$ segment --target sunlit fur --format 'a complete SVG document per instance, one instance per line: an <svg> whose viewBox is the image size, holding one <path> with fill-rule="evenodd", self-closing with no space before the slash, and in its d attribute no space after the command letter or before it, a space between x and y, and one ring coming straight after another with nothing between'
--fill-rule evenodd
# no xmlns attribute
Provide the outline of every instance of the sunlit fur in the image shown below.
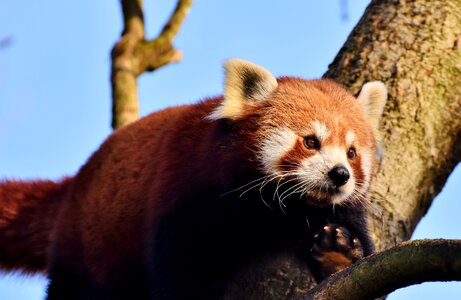
<svg viewBox="0 0 461 300"><path fill-rule="evenodd" d="M365 204L375 168L376 132L386 95L384 85L377 83L366 86L358 101L341 86L329 80L307 80L291 77L276 78L262 67L240 60L231 60L226 63L224 96L204 100L196 104L168 108L151 114L111 134L74 176L59 182L42 181L0 181L0 250L0 269L9 271L16 270L30 272L47 271L50 281L48 299L220 299L243 273L250 282L258 279L254 272L271 264L272 258L282 255L297 256L297 263L305 262L319 282L325 278L309 253L316 233L330 222L346 228L361 243L364 256L373 253L373 244L368 233ZM349 181L334 189L327 173L337 164L343 165L350 174ZM319 144L316 149L307 148L304 141L308 136L318 138ZM357 154L352 160L346 156L351 146ZM339 265L331 258L328 264Z"/></svg>
<svg viewBox="0 0 461 300"><path fill-rule="evenodd" d="M282 184L288 180L292 180L286 184L297 186L290 189L290 193L298 193L306 196L306 200L316 205L323 206L361 200L368 189L374 170L374 157L370 157L376 150L374 132L363 111L356 99L332 81L310 81L294 78L282 78L276 91L266 100L260 103L260 107L253 108L253 112L261 118L260 125L252 137L257 141L256 155L264 172ZM336 190L328 176L328 172L336 165L343 165L349 172L351 176L347 183ZM320 149L316 150L307 149L303 142L306 136L315 136L320 142ZM355 149L357 156L352 160L347 158L347 152L351 146Z"/></svg>
<svg viewBox="0 0 461 300"><path fill-rule="evenodd" d="M250 62L239 59L232 59L223 64L226 71L226 82L224 90L224 101L206 118L212 120L216 120L224 118L233 119L237 119L244 115L248 108L257 102L266 99L273 91L277 86L277 81L270 72L260 66ZM251 89L251 94L244 90L248 87L248 80L256 87Z"/></svg>

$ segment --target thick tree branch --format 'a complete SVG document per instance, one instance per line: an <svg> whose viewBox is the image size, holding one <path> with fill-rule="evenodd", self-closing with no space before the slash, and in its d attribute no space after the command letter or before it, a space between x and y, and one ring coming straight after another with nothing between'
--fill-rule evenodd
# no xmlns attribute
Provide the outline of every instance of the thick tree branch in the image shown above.
<svg viewBox="0 0 461 300"><path fill-rule="evenodd" d="M308 294L300 299L306 300L317 299L328 299L343 300L353 299L357 300L373 299L387 294L399 288L428 281L438 281L461 280L461 240L417 240L403 243L390 249L363 259L351 267L333 275L314 288L310 290Z"/></svg>
<svg viewBox="0 0 461 300"><path fill-rule="evenodd" d="M144 72L154 70L170 63L179 61L181 58L181 53L174 49L172 42L188 12L192 4L192 0L179 0L175 10L158 37L150 41L146 41L145 36L142 0L122 0L122 7L124 23L124 29L121 38L115 45L112 51L112 68L111 75L113 108L112 106L112 126L114 129L127 124L137 119L139 115L139 109L136 78Z"/></svg>

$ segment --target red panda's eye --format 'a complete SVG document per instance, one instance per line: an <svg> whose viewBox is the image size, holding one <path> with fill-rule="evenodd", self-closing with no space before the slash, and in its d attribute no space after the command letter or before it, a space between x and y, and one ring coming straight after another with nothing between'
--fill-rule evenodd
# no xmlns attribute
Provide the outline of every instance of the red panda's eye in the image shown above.
<svg viewBox="0 0 461 300"><path fill-rule="evenodd" d="M313 136L309 136L304 139L304 145L305 145L307 149L316 149L316 150L320 149L320 144L317 138Z"/></svg>
<svg viewBox="0 0 461 300"><path fill-rule="evenodd" d="M351 160L353 160L356 156L356 152L355 148L351 147L350 147L347 153L348 158Z"/></svg>

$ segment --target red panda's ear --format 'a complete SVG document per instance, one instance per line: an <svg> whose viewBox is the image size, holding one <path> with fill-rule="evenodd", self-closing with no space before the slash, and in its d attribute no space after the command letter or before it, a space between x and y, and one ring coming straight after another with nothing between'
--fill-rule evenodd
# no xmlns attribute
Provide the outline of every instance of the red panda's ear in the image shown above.
<svg viewBox="0 0 461 300"><path fill-rule="evenodd" d="M362 107L369 122L375 131L377 131L379 127L379 124L387 98L387 89L383 82L377 81L372 81L364 84L357 99L359 103Z"/></svg>
<svg viewBox="0 0 461 300"><path fill-rule="evenodd" d="M276 78L268 71L262 67L253 63L239 59L231 59L224 63L225 73L224 100L207 118L211 120L216 120L224 118L235 120L239 119L244 113L247 108L257 102L265 100L276 88L278 84Z"/></svg>
<svg viewBox="0 0 461 300"><path fill-rule="evenodd" d="M369 83L364 84L357 99L359 103L362 107L364 111L369 123L372 127L377 144L376 145L376 160L379 164L383 157L384 151L384 147L379 129L379 125L386 101L387 101L387 89L383 82L378 81L368 82Z"/></svg>

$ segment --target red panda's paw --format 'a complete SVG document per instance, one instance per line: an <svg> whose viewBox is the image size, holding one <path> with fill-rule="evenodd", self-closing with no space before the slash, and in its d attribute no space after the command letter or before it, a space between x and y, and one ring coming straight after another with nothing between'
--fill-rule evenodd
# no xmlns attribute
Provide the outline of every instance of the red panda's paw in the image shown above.
<svg viewBox="0 0 461 300"><path fill-rule="evenodd" d="M328 224L317 234L315 235L313 245L311 249L312 257L319 263L321 272L324 278L328 277L328 276L347 267L359 259L363 257L363 249L361 243L358 238L353 237L346 228L335 224Z"/></svg>

